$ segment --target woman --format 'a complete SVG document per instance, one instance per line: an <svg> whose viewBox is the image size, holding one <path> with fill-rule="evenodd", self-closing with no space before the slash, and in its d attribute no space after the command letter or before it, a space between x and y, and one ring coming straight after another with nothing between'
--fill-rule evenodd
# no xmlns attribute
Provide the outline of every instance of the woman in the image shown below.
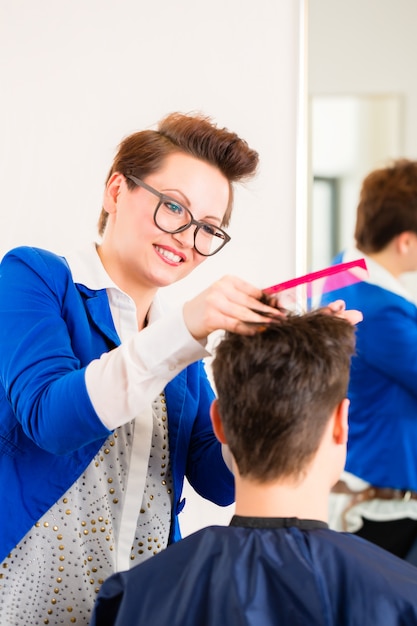
<svg viewBox="0 0 417 626"><path fill-rule="evenodd" d="M417 340L417 307L402 280L403 273L417 270L417 161L402 159L370 173L363 181L358 207L355 232L356 248L344 252L336 261L347 261L361 257L365 258L369 274L368 279L331 294L344 299L349 307L360 307L365 318L357 331L357 353L352 362L350 385L349 437L346 470L331 496L331 527L353 532L410 561L417 565Z"/></svg>
<svg viewBox="0 0 417 626"><path fill-rule="evenodd" d="M180 537L177 517L185 502L180 498L185 475L199 494L222 506L234 502L234 482L211 428L208 410L214 395L202 366L207 336L218 328L251 334L254 324L274 316L277 311L261 302L262 291L235 277L224 277L185 304L181 310L165 313L157 290L183 278L230 240L225 230L232 212L233 184L254 174L259 155L234 133L216 127L207 117L172 114L161 121L157 129L134 133L121 143L107 179L99 225L101 241L82 253L62 258L48 251L21 247L6 254L0 270L0 426L2 490L0 624L87 624L100 583L112 573L151 556Z"/></svg>

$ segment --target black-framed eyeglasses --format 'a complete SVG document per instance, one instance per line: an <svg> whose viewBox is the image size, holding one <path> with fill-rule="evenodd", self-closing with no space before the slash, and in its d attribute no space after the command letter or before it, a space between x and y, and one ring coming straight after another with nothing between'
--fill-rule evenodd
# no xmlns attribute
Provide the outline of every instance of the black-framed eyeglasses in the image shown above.
<svg viewBox="0 0 417 626"><path fill-rule="evenodd" d="M174 234L182 232L194 225L196 226L194 233L194 248L201 256L211 256L217 253L231 238L225 231L209 223L195 220L193 216L189 210L171 197L158 191L140 179L132 175L125 175L126 178L132 181L135 185L143 188L158 197L158 202L153 217L155 223L158 228L164 232Z"/></svg>

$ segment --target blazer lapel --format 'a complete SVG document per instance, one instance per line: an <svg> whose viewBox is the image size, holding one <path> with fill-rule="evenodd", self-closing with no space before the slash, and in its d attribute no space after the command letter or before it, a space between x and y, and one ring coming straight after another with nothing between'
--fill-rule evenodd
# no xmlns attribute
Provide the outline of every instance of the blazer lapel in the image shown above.
<svg viewBox="0 0 417 626"><path fill-rule="evenodd" d="M76 285L84 301L87 313L93 323L111 342L114 346L118 346L121 342L114 326L107 295L105 288L97 291L89 289L82 285L78 284Z"/></svg>

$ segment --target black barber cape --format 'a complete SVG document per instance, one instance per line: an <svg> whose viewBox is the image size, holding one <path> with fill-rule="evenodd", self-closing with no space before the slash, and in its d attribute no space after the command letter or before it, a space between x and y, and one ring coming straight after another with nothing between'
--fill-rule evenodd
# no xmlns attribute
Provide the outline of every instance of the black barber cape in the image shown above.
<svg viewBox="0 0 417 626"><path fill-rule="evenodd" d="M128 571L112 575L101 587L90 626L232 626L410 626L417 625L417 567L409 564L361 538L329 530L326 524L318 521L276 518L250 518L234 516L229 527L214 526L198 531Z"/></svg>

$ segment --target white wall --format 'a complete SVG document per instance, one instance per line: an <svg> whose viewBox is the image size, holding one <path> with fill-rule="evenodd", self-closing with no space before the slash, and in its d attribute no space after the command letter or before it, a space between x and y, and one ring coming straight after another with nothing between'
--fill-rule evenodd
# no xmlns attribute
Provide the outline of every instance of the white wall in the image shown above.
<svg viewBox="0 0 417 626"><path fill-rule="evenodd" d="M405 153L413 158L417 158L417 83L414 79L415 71L414 65L417 53L417 39L415 35L415 29L417 21L417 3L413 0L350 0L346 2L339 0L309 0L309 92L317 94L367 94L396 93L404 95Z"/></svg>
<svg viewBox="0 0 417 626"><path fill-rule="evenodd" d="M191 278L173 290L173 297L182 299L224 273L236 273L262 287L293 277L296 266L296 178L297 115L299 27L301 0L212 0L204 3L193 0L14 0L0 0L0 139L0 256L14 245L31 244L65 252L69 245L94 238L104 181L117 146L123 136L156 123L161 116L176 109L185 112L199 110L214 117L217 122L241 134L260 153L261 163L258 179L238 191L231 231L233 240L221 255L206 262ZM204 523L209 517L205 512L197 523Z"/></svg>

